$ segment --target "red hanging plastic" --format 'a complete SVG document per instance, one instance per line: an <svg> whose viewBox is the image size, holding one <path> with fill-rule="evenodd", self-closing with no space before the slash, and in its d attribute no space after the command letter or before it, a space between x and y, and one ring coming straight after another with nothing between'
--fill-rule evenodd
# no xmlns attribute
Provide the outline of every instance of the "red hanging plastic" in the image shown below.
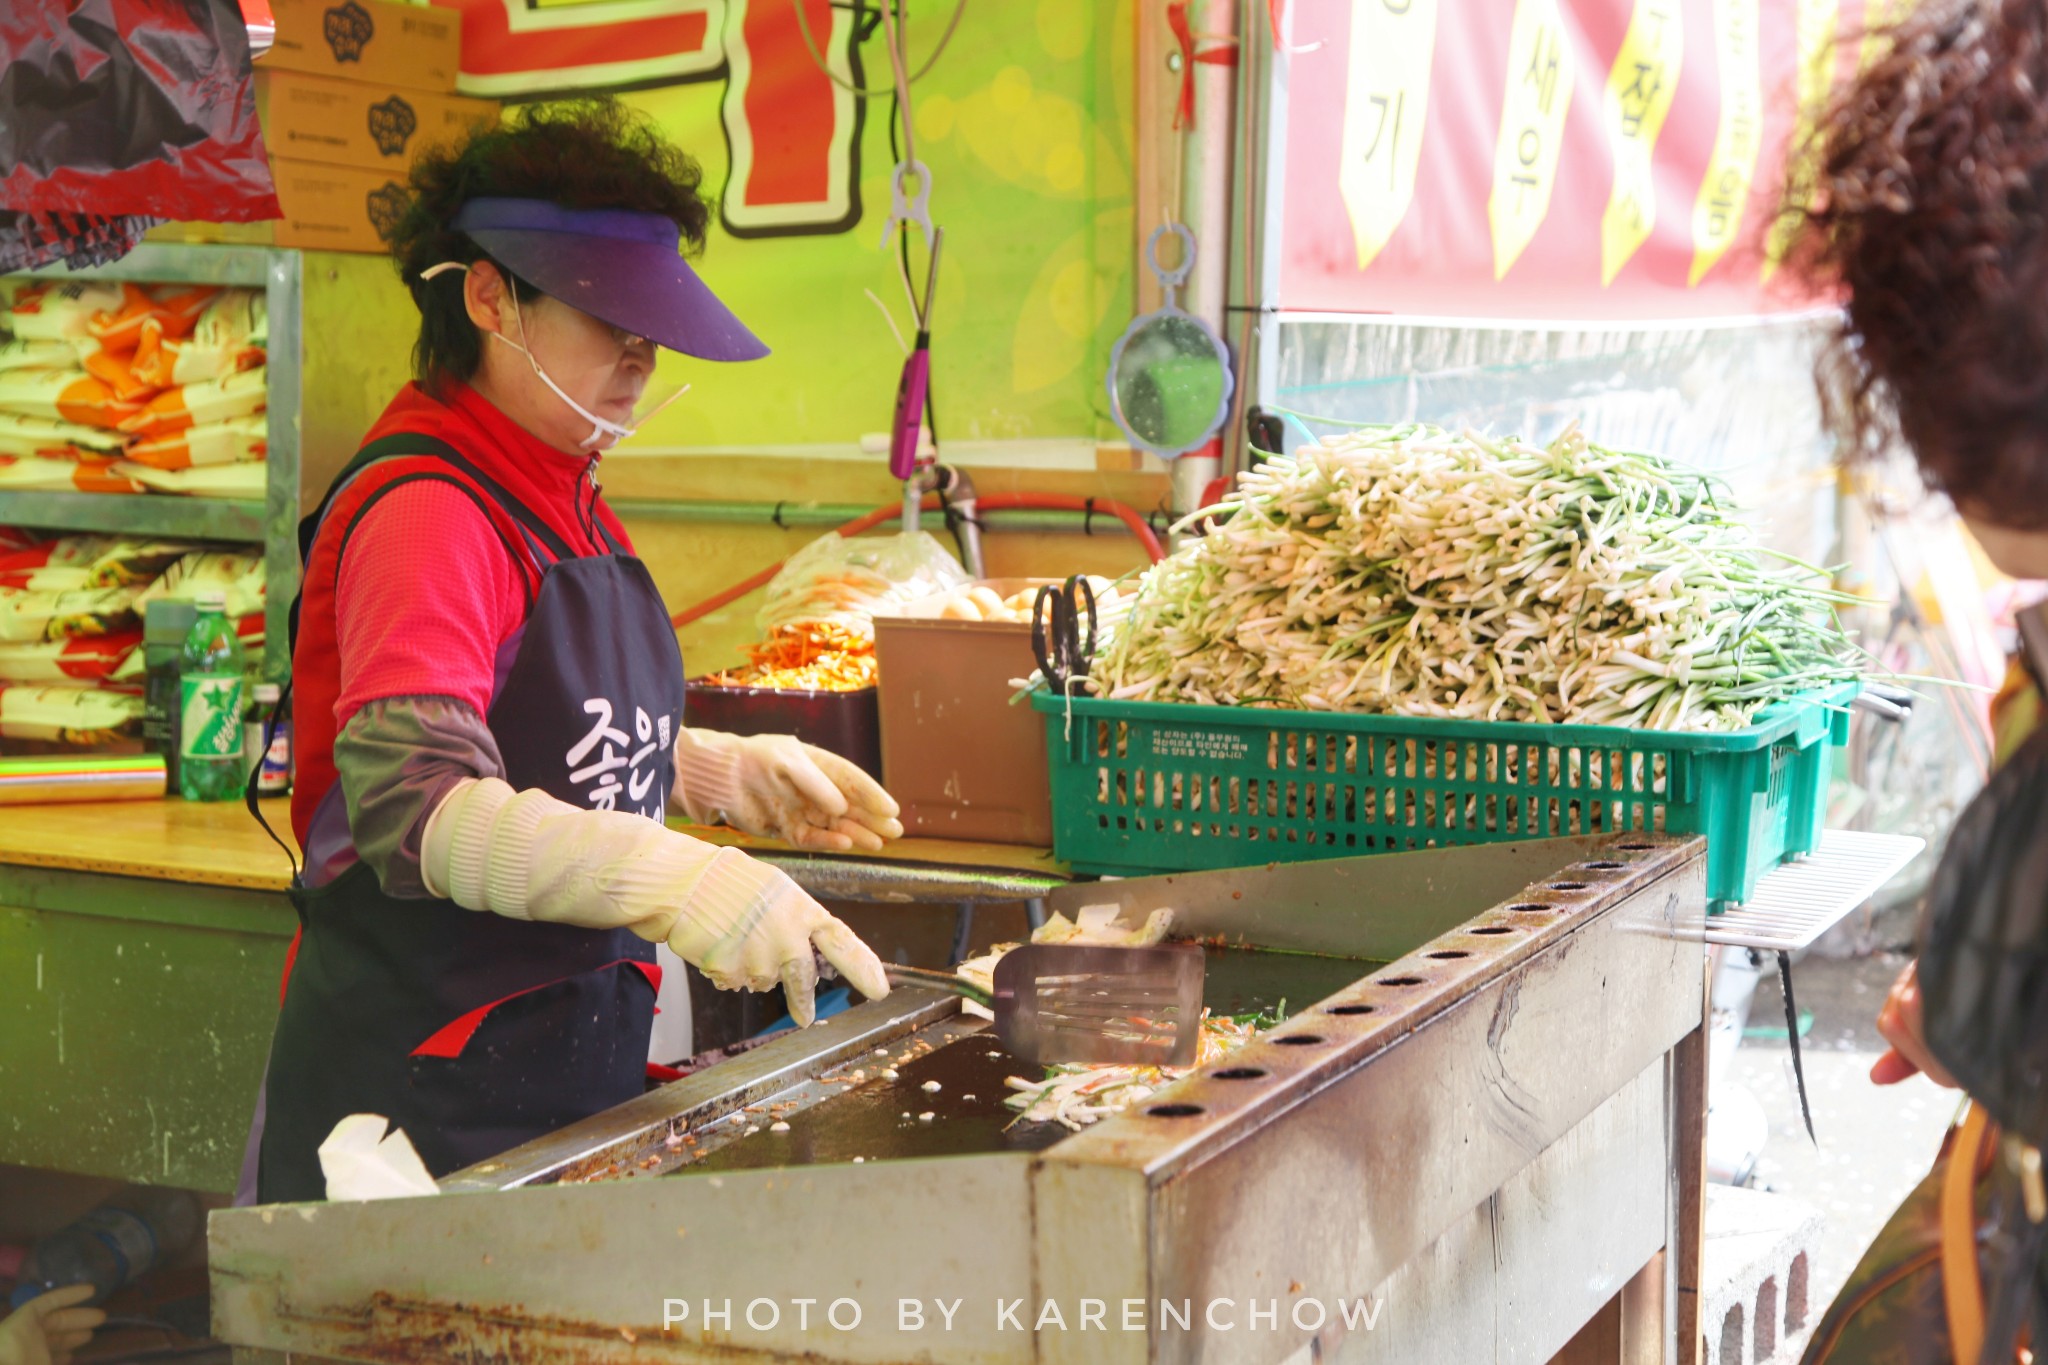
<svg viewBox="0 0 2048 1365"><path fill-rule="evenodd" d="M42 214L139 215L183 220L252 221L282 217L256 117L248 30L236 0L14 0L0 6L0 168L0 207Z"/></svg>

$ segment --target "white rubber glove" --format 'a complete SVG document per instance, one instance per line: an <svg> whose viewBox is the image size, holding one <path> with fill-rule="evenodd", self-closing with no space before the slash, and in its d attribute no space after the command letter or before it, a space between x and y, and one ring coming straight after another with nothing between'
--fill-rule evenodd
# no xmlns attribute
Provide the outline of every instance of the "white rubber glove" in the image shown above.
<svg viewBox="0 0 2048 1365"><path fill-rule="evenodd" d="M814 951L868 999L882 998L889 990L880 962L849 928L822 908L782 873L734 849L720 848L675 832L638 815L578 808L537 789L517 792L497 778L471 779L454 786L429 817L422 841L421 868L427 890L467 908L522 919L606 929L624 927L648 941L663 941L723 989L765 990L784 984L792 1017L802 1026L812 1022L817 968Z"/></svg>
<svg viewBox="0 0 2048 1365"><path fill-rule="evenodd" d="M782 984L794 1018L801 1027L811 1023L820 956L869 999L886 995L889 986L879 961L846 924L834 917L780 871L728 847L721 850L703 874L687 908L667 938L672 951L695 964L719 987L765 991Z"/></svg>
<svg viewBox="0 0 2048 1365"><path fill-rule="evenodd" d="M785 735L740 736L685 727L678 738L675 756L676 782L670 805L695 824L726 824L747 834L780 839L798 848L827 851L880 851L885 841L902 837L899 805L872 777L844 758Z"/></svg>
<svg viewBox="0 0 2048 1365"><path fill-rule="evenodd" d="M34 1298L0 1322L0 1365L69 1365L73 1352L89 1342L95 1329L106 1320L106 1314L100 1309L81 1306L96 1292L91 1284L65 1286Z"/></svg>

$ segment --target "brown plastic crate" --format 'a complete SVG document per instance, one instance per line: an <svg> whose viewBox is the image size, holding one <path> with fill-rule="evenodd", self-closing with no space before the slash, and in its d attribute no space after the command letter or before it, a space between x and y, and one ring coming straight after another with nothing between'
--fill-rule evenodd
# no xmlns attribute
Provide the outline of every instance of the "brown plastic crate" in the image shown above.
<svg viewBox="0 0 2048 1365"><path fill-rule="evenodd" d="M1042 720L1025 704L1010 706L1011 682L1035 671L1028 624L922 619L900 616L876 617L883 782L902 807L905 832L922 836L1051 847L1052 831L1047 754ZM993 579L984 583L1003 598L1042 581L1029 579Z"/></svg>
<svg viewBox="0 0 2048 1365"><path fill-rule="evenodd" d="M790 734L801 741L842 756L880 780L881 757L877 731L877 688L832 692L717 686L695 679L687 681L684 724L739 735Z"/></svg>

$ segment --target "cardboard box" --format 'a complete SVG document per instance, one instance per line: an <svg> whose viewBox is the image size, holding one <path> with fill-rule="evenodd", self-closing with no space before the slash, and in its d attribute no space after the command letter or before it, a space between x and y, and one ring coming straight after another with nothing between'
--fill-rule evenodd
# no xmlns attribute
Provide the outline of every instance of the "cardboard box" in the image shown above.
<svg viewBox="0 0 2048 1365"><path fill-rule="evenodd" d="M385 235L393 229L409 198L401 171L380 172L272 157L271 163L284 218L272 224L274 245L284 247L377 253L389 250Z"/></svg>
<svg viewBox="0 0 2048 1365"><path fill-rule="evenodd" d="M882 780L900 805L907 834L1050 848L1053 835L1045 722L1029 705L1010 706L1011 682L1035 670L1029 623L940 620L921 616L929 601L875 616ZM982 581L1001 597L1058 580L996 579Z"/></svg>
<svg viewBox="0 0 2048 1365"><path fill-rule="evenodd" d="M460 15L457 10L390 3L386 0L271 0L277 34L271 51L256 65L258 70L289 70L428 92L453 93L460 61Z"/></svg>
<svg viewBox="0 0 2048 1365"><path fill-rule="evenodd" d="M250 223L170 222L146 232L144 240L188 244L254 245L382 254L389 249L377 227L380 220L388 231L394 215L405 202L404 176L398 172L379 172L272 157L271 166L284 218Z"/></svg>
<svg viewBox="0 0 2048 1365"><path fill-rule="evenodd" d="M267 149L272 157L386 171L401 176L425 147L463 139L477 124L497 122L497 103L398 87L309 75L294 71L258 72L257 96Z"/></svg>

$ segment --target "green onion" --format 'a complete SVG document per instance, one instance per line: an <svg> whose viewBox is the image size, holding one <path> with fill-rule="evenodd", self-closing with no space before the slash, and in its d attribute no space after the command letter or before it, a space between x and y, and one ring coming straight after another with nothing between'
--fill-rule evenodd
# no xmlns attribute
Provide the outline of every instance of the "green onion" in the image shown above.
<svg viewBox="0 0 2048 1365"><path fill-rule="evenodd" d="M1739 729L1772 701L1857 675L1859 654L1833 618L1846 597L1829 589L1826 571L1763 547L1733 518L1714 481L1653 456L1607 450L1570 428L1546 447L1414 425L1351 430L1247 471L1209 534L1189 541L1144 576L1129 615L1096 662L1090 684L1099 695L1120 699L1382 713L1440 718L1592 723L1670 729Z"/></svg>

